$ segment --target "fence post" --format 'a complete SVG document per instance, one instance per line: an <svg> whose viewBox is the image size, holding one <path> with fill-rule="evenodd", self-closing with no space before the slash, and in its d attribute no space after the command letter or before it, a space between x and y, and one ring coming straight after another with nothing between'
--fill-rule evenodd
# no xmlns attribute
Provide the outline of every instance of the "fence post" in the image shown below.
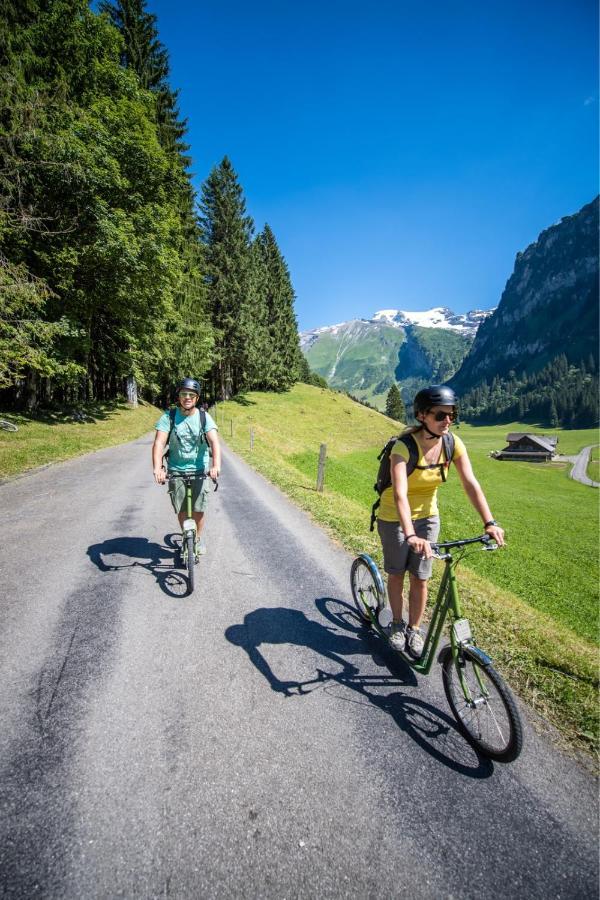
<svg viewBox="0 0 600 900"><path fill-rule="evenodd" d="M326 444L321 444L320 447L318 467L317 481L316 490L321 493L323 490L325 472L326 452Z"/></svg>
<svg viewBox="0 0 600 900"><path fill-rule="evenodd" d="M233 419L231 419L230 422L230 437L234 436L233 435Z"/></svg>
<svg viewBox="0 0 600 900"><path fill-rule="evenodd" d="M254 441L254 429L250 427L250 450L253 451Z"/></svg>

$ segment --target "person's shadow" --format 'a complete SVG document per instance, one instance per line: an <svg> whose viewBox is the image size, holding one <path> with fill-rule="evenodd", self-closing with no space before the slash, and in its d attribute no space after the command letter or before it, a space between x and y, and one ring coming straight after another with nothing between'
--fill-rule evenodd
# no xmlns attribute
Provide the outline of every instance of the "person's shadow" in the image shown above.
<svg viewBox="0 0 600 900"><path fill-rule="evenodd" d="M246 615L243 623L230 626L225 633L227 640L243 649L274 691L286 697L303 697L320 688L340 701L368 703L390 715L401 730L406 732L433 757L454 770L474 778L488 778L494 770L493 764L467 744L448 715L404 689L417 687L418 682L413 669L378 636L359 620L353 608L343 601L332 598L318 598L315 605L323 617L333 623L334 628L309 618L301 611L281 607L256 609ZM268 662L264 649L268 644L286 644L307 647L335 665L332 671L316 666L315 677L304 680L283 680L276 676ZM345 657L360 655L371 658L384 671L378 674L361 674L360 668ZM356 695L353 700L343 688L349 688Z"/></svg>
<svg viewBox="0 0 600 900"><path fill-rule="evenodd" d="M142 537L116 537L88 547L87 554L101 572L111 572L136 567L153 575L162 591L170 597L184 597L188 591L188 583L183 571L177 571L180 560L181 535L177 533L164 535L164 546Z"/></svg>

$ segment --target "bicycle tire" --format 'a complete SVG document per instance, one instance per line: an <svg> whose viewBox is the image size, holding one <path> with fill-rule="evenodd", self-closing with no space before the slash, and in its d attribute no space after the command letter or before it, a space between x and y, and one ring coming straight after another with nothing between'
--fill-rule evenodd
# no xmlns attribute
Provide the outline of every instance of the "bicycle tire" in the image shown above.
<svg viewBox="0 0 600 900"><path fill-rule="evenodd" d="M188 593L190 594L194 591L195 581L195 545L194 534L189 534L186 538L187 560L188 584Z"/></svg>
<svg viewBox="0 0 600 900"><path fill-rule="evenodd" d="M351 568L350 579L353 601L360 616L363 621L370 622L371 620L366 608L367 606L375 617L385 602L385 591L380 573L375 564L368 556L362 555L354 560Z"/></svg>
<svg viewBox="0 0 600 900"><path fill-rule="evenodd" d="M0 422L0 429L5 430L11 432L18 432L18 426L6 420L1 419Z"/></svg>
<svg viewBox="0 0 600 900"><path fill-rule="evenodd" d="M445 694L460 731L468 742L485 756L499 762L512 762L519 756L523 745L523 733L520 717L513 697L508 687L498 672L491 666L483 664L465 647L456 663L448 646L442 661L443 682ZM463 674L472 696L471 702L465 696L458 673L457 665L462 666ZM487 695L482 688L479 679L483 682Z"/></svg>

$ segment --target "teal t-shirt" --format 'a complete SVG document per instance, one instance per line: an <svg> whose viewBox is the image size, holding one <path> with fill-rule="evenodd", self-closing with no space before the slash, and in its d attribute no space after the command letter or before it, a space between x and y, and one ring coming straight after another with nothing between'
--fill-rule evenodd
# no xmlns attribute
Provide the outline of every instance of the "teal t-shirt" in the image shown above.
<svg viewBox="0 0 600 900"><path fill-rule="evenodd" d="M197 409L192 416L184 416L178 408L176 411L174 428L169 441L169 451L168 469L176 472L193 471L207 471L210 467L210 459L209 448L205 437L200 435L201 429L200 415ZM168 434L170 427L170 420L169 411L165 411L154 427L158 430ZM216 424L207 412L205 431L218 430Z"/></svg>

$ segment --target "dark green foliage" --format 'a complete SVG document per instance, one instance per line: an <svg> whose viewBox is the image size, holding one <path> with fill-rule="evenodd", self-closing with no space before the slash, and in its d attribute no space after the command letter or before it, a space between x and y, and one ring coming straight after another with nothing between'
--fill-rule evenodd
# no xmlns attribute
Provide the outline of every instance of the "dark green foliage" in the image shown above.
<svg viewBox="0 0 600 900"><path fill-rule="evenodd" d="M404 422L406 421L406 411L398 386L394 383L390 388L386 400L385 412L387 416L397 421Z"/></svg>
<svg viewBox="0 0 600 900"><path fill-rule="evenodd" d="M252 243L253 222L246 214L241 189L228 159L209 176L203 196L203 220L198 222L176 95L168 83L169 57L158 37L156 17L145 10L146 0L105 1L96 15L84 0L26 0L4 4L0 44L0 381L4 403L72 402L115 397L132 376L149 396L164 395L181 374L208 375L212 397L255 387L285 391L298 376L298 339L289 272L269 228Z"/></svg>
<svg viewBox="0 0 600 900"><path fill-rule="evenodd" d="M200 226L205 252L209 307L215 331L215 357L210 376L213 394L226 398L245 390L256 389L281 391L289 389L299 376L300 355L296 320L293 306L294 296L288 269L269 225L252 241L254 223L247 214L243 192L231 162L227 157L211 172L202 189Z"/></svg>
<svg viewBox="0 0 600 900"><path fill-rule="evenodd" d="M258 265L263 274L263 280L259 287L259 308L265 308L268 337L265 354L268 359L265 375L265 387L270 390L287 391L298 378L301 355L299 348L297 322L294 310L294 293L287 265L280 251L271 228L266 224L263 230L257 237L254 243L255 250L258 256Z"/></svg>
<svg viewBox="0 0 600 900"><path fill-rule="evenodd" d="M118 0L117 4L103 0L99 7L101 11L107 14L123 36L123 47L120 58L123 67L133 70L137 75L141 86L153 94L155 101L155 110L159 139L163 147L178 154L185 167L189 159L183 154L190 148L182 141L186 131L186 123L180 120L177 105L177 92L172 90L169 84L169 63L167 51L158 38L157 17L147 12L145 0Z"/></svg>
<svg viewBox="0 0 600 900"><path fill-rule="evenodd" d="M581 363L578 367L569 364L565 354L561 354L539 372L531 374L524 372L517 376L513 370L507 378L495 377L490 385L485 381L459 398L461 416L472 423L489 424L516 421L538 423L544 426L572 428L584 428L596 426L599 420L598 377L588 372L585 364Z"/></svg>
<svg viewBox="0 0 600 900"><path fill-rule="evenodd" d="M215 360L211 373L212 393L225 399L251 386L254 363L254 345L260 341L257 331L264 326L265 310L261 310L253 321L252 287L253 277L251 254L253 221L246 213L246 206L241 186L229 158L225 157L219 166L213 169L202 188L200 224L205 250L206 275L209 307L215 333Z"/></svg>
<svg viewBox="0 0 600 900"><path fill-rule="evenodd" d="M29 402L114 396L122 387L123 379L131 374L153 394L172 376L175 353L192 344L193 371L201 372L209 362L211 329L202 305L204 290L190 184L180 152L162 143L155 98L133 68L124 68L123 40L106 16L94 15L82 0L56 0L51 4L30 4L13 17L5 47L0 92L0 240L3 298L0 326L2 384L14 384L17 400L23 400L25 383ZM19 341L9 339L17 328Z"/></svg>

